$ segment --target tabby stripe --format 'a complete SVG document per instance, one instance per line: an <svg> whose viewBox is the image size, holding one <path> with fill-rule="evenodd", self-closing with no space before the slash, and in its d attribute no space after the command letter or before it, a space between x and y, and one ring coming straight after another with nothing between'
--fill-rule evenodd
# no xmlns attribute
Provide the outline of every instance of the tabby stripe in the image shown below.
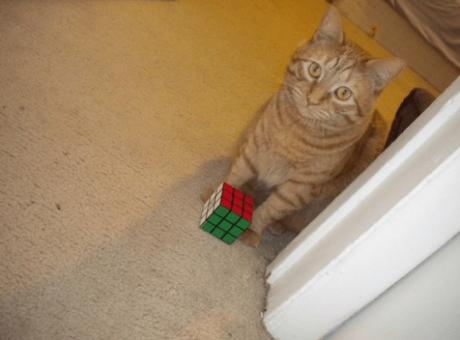
<svg viewBox="0 0 460 340"><path fill-rule="evenodd" d="M300 154L321 155L328 155L342 151L350 147L353 143L348 142L350 143L346 144L345 142L341 143L339 142L336 144L325 145L324 147L319 147L308 144L304 144L302 148L298 147L300 148L292 149Z"/></svg>
<svg viewBox="0 0 460 340"><path fill-rule="evenodd" d="M279 96L277 96L276 101L275 113L278 118L278 120L281 126L284 126L285 124L284 120L283 119L283 115L281 111L280 104L281 101L280 100Z"/></svg>
<svg viewBox="0 0 460 340"><path fill-rule="evenodd" d="M307 62L311 62L311 60L310 59L297 56L293 58L294 63L295 62L300 61Z"/></svg>
<svg viewBox="0 0 460 340"><path fill-rule="evenodd" d="M350 139L346 139L329 144L325 144L321 146L310 144L320 150L326 150L335 149L339 147L347 147L351 144L357 141L357 137L354 136L354 137Z"/></svg>
<svg viewBox="0 0 460 340"><path fill-rule="evenodd" d="M266 120L265 122L265 117L263 117L260 121L260 131L259 133L263 135L265 134L265 126Z"/></svg>
<svg viewBox="0 0 460 340"><path fill-rule="evenodd" d="M354 97L354 101L357 108L358 114L359 117L363 117L363 113L361 108L357 100Z"/></svg>
<svg viewBox="0 0 460 340"><path fill-rule="evenodd" d="M351 77L353 74L354 73L350 71L348 74L346 80L345 78L345 82L349 82Z"/></svg>
<svg viewBox="0 0 460 340"><path fill-rule="evenodd" d="M340 58L336 58L336 61L333 67L334 68L336 68L338 65L340 61Z"/></svg>
<svg viewBox="0 0 460 340"><path fill-rule="evenodd" d="M276 221L283 217L284 216L292 212L294 210L291 208L296 208L295 206L289 207L284 206L284 207L274 205L269 208L271 209L267 209L266 213L272 221Z"/></svg>
<svg viewBox="0 0 460 340"><path fill-rule="evenodd" d="M290 198L285 196L279 191L275 191L275 195L280 201L289 206L295 207L296 206L295 202L293 202Z"/></svg>
<svg viewBox="0 0 460 340"><path fill-rule="evenodd" d="M290 179L289 182L293 184L300 185L305 185L306 183L307 182L296 179Z"/></svg>
<svg viewBox="0 0 460 340"><path fill-rule="evenodd" d="M295 80L302 80L302 79L296 71L297 70L294 70L290 67L288 67L287 72L295 78L297 79Z"/></svg>
<svg viewBox="0 0 460 340"><path fill-rule="evenodd" d="M329 174L329 171L324 170L314 171L306 170L304 171L300 171L299 173L300 175L309 176L317 176L327 174Z"/></svg>
<svg viewBox="0 0 460 340"><path fill-rule="evenodd" d="M274 121L275 125L274 126L278 128L284 125L283 121L281 117L280 111L277 108L275 111L275 123Z"/></svg>
<svg viewBox="0 0 460 340"><path fill-rule="evenodd" d="M339 133L343 133L344 129L344 127L343 126L339 126L333 125L326 121L322 124L324 125L323 128L328 131L337 131ZM349 126L348 125L347 129L351 130L351 127Z"/></svg>
<svg viewBox="0 0 460 340"><path fill-rule="evenodd" d="M266 213L271 221L275 221L279 219L279 217L274 215L276 212L281 215L283 214L283 211L281 211L275 207L270 208L272 209L267 209Z"/></svg>
<svg viewBox="0 0 460 340"><path fill-rule="evenodd" d="M305 178L291 179L288 181L290 182L297 185L304 186L308 184L317 184L329 179L331 175L327 172L322 172L324 173L315 174L305 175Z"/></svg>
<svg viewBox="0 0 460 340"><path fill-rule="evenodd" d="M350 65L349 65L346 67L342 69L341 68L341 72L343 72L351 69L355 67L355 63L354 63Z"/></svg>
<svg viewBox="0 0 460 340"><path fill-rule="evenodd" d="M308 146L318 150L328 150L343 146L347 146L350 142L354 142L356 139L355 135L354 137L350 139L343 139L335 140L336 139L335 137L333 142L332 141L331 143L329 138L324 138L322 141L326 142L322 144L317 144L312 141L312 140L307 139L302 135L297 134L295 129L294 132L297 138L301 140L301 142ZM327 144L326 141L330 141Z"/></svg>
<svg viewBox="0 0 460 340"><path fill-rule="evenodd" d="M344 119L350 124L354 124L355 123L348 115L345 114L341 116L345 118Z"/></svg>
<svg viewBox="0 0 460 340"><path fill-rule="evenodd" d="M251 141L253 142L255 147L257 148L255 149L259 149L260 147L260 145L258 139L258 134L256 133L255 132L252 136L252 137Z"/></svg>
<svg viewBox="0 0 460 340"><path fill-rule="evenodd" d="M341 129L334 133L328 134L314 135L314 132L316 131L308 131L309 134L313 137L321 139L326 139L326 137L329 141L331 139L335 139L338 137L343 137L345 132L343 129Z"/></svg>
<svg viewBox="0 0 460 340"><path fill-rule="evenodd" d="M307 201L304 196L297 192L295 192L295 195L298 200L300 203L300 205L306 205L308 203L308 199Z"/></svg>
<svg viewBox="0 0 460 340"><path fill-rule="evenodd" d="M260 126L261 122L259 122L256 126L252 135L252 140L257 150L260 146L259 142L260 130Z"/></svg>
<svg viewBox="0 0 460 340"><path fill-rule="evenodd" d="M296 78L297 78L297 76L293 70L292 71L290 67L288 67L287 70L287 72Z"/></svg>
<svg viewBox="0 0 460 340"><path fill-rule="evenodd" d="M333 68L334 68L338 65L340 58L336 58L334 59L333 59L329 62L325 64L328 64L332 62L334 62L334 65L330 67Z"/></svg>
<svg viewBox="0 0 460 340"><path fill-rule="evenodd" d="M345 61L342 57L338 57L338 60L335 66L335 67L338 71L342 66L343 68L343 64Z"/></svg>
<svg viewBox="0 0 460 340"><path fill-rule="evenodd" d="M316 83L313 83L308 89L307 98L308 98L316 86Z"/></svg>

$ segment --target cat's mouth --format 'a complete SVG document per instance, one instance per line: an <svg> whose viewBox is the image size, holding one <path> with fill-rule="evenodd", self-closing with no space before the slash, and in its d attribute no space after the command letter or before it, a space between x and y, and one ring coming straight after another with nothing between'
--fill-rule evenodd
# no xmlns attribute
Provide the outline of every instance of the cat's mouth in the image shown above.
<svg viewBox="0 0 460 340"><path fill-rule="evenodd" d="M309 117L308 118L317 120L322 121L326 121L331 119L330 114L327 112L318 107L315 107L315 105L309 105L307 106L305 115Z"/></svg>
<svg viewBox="0 0 460 340"><path fill-rule="evenodd" d="M326 112L320 108L310 107L312 106L307 106L305 107L298 107L299 112L301 113L302 117L306 118L310 120L315 120L319 122L324 122L332 120L330 114Z"/></svg>
<svg viewBox="0 0 460 340"><path fill-rule="evenodd" d="M285 84L287 91L289 95L289 101L296 106L298 112L304 119L317 121L320 122L329 121L331 118L330 114L326 111L319 105L316 105L309 103L308 98L306 94L306 90L300 87L289 84Z"/></svg>
<svg viewBox="0 0 460 340"><path fill-rule="evenodd" d="M305 100L295 101L295 104L300 115L305 119L312 120L320 122L324 122L332 120L331 119L331 115L326 111L318 105L313 105L308 103L308 100L305 96Z"/></svg>

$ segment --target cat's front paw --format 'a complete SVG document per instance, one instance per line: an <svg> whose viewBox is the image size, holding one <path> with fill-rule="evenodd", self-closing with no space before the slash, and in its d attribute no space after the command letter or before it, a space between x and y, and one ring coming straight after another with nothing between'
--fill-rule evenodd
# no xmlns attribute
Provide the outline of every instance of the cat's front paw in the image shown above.
<svg viewBox="0 0 460 340"><path fill-rule="evenodd" d="M247 246L248 246L256 248L259 246L261 237L260 235L250 229L248 229L241 235L240 240L241 242Z"/></svg>

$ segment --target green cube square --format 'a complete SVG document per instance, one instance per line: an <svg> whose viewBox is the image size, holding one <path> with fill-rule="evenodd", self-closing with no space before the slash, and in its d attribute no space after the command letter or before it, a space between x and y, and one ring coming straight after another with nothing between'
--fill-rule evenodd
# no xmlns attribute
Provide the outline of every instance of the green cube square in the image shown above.
<svg viewBox="0 0 460 340"><path fill-rule="evenodd" d="M222 219L223 218L219 216L214 213L208 218L208 222L211 222L213 224L218 225Z"/></svg>
<svg viewBox="0 0 460 340"><path fill-rule="evenodd" d="M253 199L227 183L222 183L205 204L201 215L200 224L200 228L227 244L233 244L251 225L250 221L253 213Z"/></svg>
<svg viewBox="0 0 460 340"><path fill-rule="evenodd" d="M229 234L230 234L235 237L237 238L238 237L243 233L243 230L237 227L232 227L234 228L230 229Z"/></svg>
<svg viewBox="0 0 460 340"><path fill-rule="evenodd" d="M215 227L214 225L208 222L206 222L202 225L202 229L208 232L211 232Z"/></svg>
<svg viewBox="0 0 460 340"><path fill-rule="evenodd" d="M225 231L222 231L224 230L218 228L217 226L212 232L212 236L213 235L218 238L220 239L221 238L225 235Z"/></svg>
<svg viewBox="0 0 460 340"><path fill-rule="evenodd" d="M242 218L235 224L239 227L244 230L245 230L250 226L250 222Z"/></svg>
<svg viewBox="0 0 460 340"><path fill-rule="evenodd" d="M215 213L220 216L223 217L224 217L228 214L229 210L222 206L220 206L215 210L214 214Z"/></svg>
<svg viewBox="0 0 460 340"><path fill-rule="evenodd" d="M226 220L227 220L233 224L234 224L241 218L232 212L231 212L226 216Z"/></svg>
<svg viewBox="0 0 460 340"><path fill-rule="evenodd" d="M225 243L230 244L234 243L236 239L236 238L229 234L226 234L222 239Z"/></svg>
<svg viewBox="0 0 460 340"><path fill-rule="evenodd" d="M232 226L232 224L225 220L224 220L220 222L218 226L225 231L228 231Z"/></svg>

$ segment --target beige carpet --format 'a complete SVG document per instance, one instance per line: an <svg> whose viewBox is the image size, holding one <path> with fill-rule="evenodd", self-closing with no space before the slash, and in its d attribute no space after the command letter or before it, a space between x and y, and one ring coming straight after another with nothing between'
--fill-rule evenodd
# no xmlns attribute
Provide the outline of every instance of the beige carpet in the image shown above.
<svg viewBox="0 0 460 340"><path fill-rule="evenodd" d="M255 110L277 87L289 55L300 41L311 34L326 8L324 2L302 0L274 1L257 0L210 1L2 1L0 8L0 340L105 339L269 339L259 318L264 305L265 290L263 278L265 266L289 238L266 238L258 251L239 245L228 246L197 229L201 205L197 195L205 188L217 183L224 174L233 143ZM402 98L412 86L424 83L408 70L389 91L379 106L390 116ZM373 52L382 55L387 53L347 22L347 32Z"/></svg>

